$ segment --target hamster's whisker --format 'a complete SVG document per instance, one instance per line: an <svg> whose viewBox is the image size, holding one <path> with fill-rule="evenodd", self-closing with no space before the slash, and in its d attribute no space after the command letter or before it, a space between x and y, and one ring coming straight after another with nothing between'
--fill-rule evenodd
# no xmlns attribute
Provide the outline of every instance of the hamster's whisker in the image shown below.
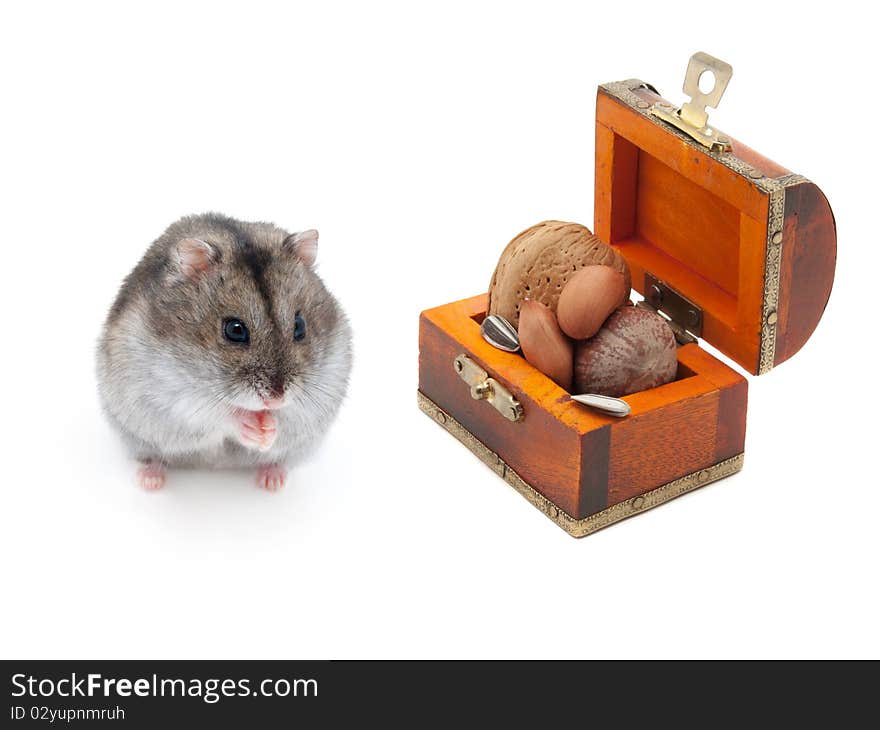
<svg viewBox="0 0 880 730"><path fill-rule="evenodd" d="M292 384L296 387L301 395L301 399L314 407L320 412L325 415L329 414L331 411L326 400L319 400L315 395L316 390L331 399L333 396L332 392L317 383L311 383L309 388L305 387L302 383L294 381ZM307 378L302 379L308 382Z"/></svg>
<svg viewBox="0 0 880 730"><path fill-rule="evenodd" d="M241 392L241 388L234 388L230 391L223 388L223 386L218 384L207 389L209 397L197 406L193 413L200 415L210 412L221 406L220 410L223 415L229 415L233 412L234 408L229 401L233 398L237 397Z"/></svg>
<svg viewBox="0 0 880 730"><path fill-rule="evenodd" d="M311 393L318 392L329 397L337 397L339 394L331 390L318 380L304 379L308 387L308 391ZM305 387L301 386L305 391Z"/></svg>

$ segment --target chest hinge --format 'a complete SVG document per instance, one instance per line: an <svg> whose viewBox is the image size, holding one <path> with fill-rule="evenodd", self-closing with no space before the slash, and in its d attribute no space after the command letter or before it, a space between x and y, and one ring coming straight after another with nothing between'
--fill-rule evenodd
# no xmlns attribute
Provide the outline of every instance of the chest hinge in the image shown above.
<svg viewBox="0 0 880 730"><path fill-rule="evenodd" d="M679 344L686 344L696 342L698 337L702 336L703 316L702 309L670 286L651 273L646 271L644 288L645 300L638 303L639 307L664 315L671 327Z"/></svg>

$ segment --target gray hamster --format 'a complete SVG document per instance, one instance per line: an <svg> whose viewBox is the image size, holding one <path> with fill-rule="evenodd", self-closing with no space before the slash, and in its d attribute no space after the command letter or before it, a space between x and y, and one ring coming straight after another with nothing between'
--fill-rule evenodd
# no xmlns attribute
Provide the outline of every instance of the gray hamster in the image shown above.
<svg viewBox="0 0 880 730"><path fill-rule="evenodd" d="M271 224L242 222L219 214L188 216L172 224L150 248L124 281L106 320L97 351L98 388L103 409L141 466L138 476L143 487L153 490L165 484L166 466L256 467L258 485L274 491L285 483L286 467L304 458L318 443L337 413L345 394L352 362L351 330L346 315L314 270L318 236L314 230L291 234Z"/></svg>

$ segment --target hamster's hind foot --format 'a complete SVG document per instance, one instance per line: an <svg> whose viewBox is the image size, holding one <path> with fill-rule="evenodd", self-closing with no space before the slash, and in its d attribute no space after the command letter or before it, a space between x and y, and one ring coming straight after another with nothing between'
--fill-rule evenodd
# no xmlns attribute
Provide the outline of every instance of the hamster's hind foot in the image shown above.
<svg viewBox="0 0 880 730"><path fill-rule="evenodd" d="M276 464L272 464L259 467L257 475L257 483L260 488L270 491L276 491L283 487L286 479L286 470L283 466Z"/></svg>
<svg viewBox="0 0 880 730"><path fill-rule="evenodd" d="M165 465L158 461L151 460L144 463L138 470L138 480L141 487L148 491L154 491L159 489L164 486L166 479L166 470Z"/></svg>
<svg viewBox="0 0 880 730"><path fill-rule="evenodd" d="M235 414L239 431L239 439L244 446L262 451L266 451L272 447L276 437L276 423L273 415L269 410L258 411L238 410Z"/></svg>

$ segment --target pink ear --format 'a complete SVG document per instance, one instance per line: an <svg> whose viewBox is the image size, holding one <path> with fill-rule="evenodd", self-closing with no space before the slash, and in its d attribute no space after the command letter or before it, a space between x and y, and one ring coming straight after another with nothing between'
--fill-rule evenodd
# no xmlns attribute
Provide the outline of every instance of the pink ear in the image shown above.
<svg viewBox="0 0 880 730"><path fill-rule="evenodd" d="M194 238L185 238L178 242L174 254L176 258L175 262L181 276L193 280L197 279L214 265L219 259L219 251L212 245L202 240Z"/></svg>
<svg viewBox="0 0 880 730"><path fill-rule="evenodd" d="M285 239L284 246L293 252L293 254L301 260L308 266L313 266L316 260L318 245L318 231L314 229L311 229L293 234Z"/></svg>

